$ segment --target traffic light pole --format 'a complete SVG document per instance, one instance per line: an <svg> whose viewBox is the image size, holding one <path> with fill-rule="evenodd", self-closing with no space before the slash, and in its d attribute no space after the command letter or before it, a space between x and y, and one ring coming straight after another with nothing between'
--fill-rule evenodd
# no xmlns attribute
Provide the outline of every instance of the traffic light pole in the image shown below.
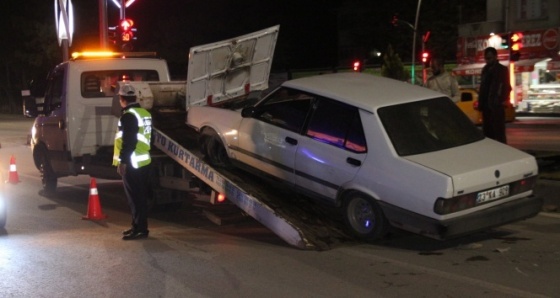
<svg viewBox="0 0 560 298"><path fill-rule="evenodd" d="M125 0L121 0L120 11L120 20L125 19L126 15L125 10Z"/></svg>
<svg viewBox="0 0 560 298"><path fill-rule="evenodd" d="M103 49L107 49L108 45L108 35L107 30L108 26L107 9L107 0L98 0L99 12L99 28L100 48Z"/></svg>
<svg viewBox="0 0 560 298"><path fill-rule="evenodd" d="M416 15L414 29L413 27L414 32L413 36L412 55L412 59L411 78L411 82L414 86L416 80L415 73L415 65L416 47L417 31L418 25L419 15L421 4L421 0L418 0L417 10Z"/></svg>

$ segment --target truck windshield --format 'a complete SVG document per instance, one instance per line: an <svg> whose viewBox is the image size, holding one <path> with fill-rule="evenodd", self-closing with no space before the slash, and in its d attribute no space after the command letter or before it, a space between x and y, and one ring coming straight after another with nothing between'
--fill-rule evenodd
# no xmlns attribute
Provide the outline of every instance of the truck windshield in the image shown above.
<svg viewBox="0 0 560 298"><path fill-rule="evenodd" d="M157 70L132 70L113 70L97 71L83 72L80 79L81 93L84 98L113 97L117 82L122 81L159 81L159 76Z"/></svg>
<svg viewBox="0 0 560 298"><path fill-rule="evenodd" d="M451 101L447 98L435 98L432 99L385 107L378 109L378 114L389 137L397 153L401 156L413 155L441 150L459 146L478 141L484 138L480 130L474 126L462 111Z"/></svg>

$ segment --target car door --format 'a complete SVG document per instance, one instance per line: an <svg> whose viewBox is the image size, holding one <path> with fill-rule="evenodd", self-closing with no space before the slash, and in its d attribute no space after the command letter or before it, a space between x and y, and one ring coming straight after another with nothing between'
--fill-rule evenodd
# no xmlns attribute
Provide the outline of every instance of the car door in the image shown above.
<svg viewBox="0 0 560 298"><path fill-rule="evenodd" d="M340 187L354 178L365 159L367 152L367 148L358 108L325 98L318 98L314 104L311 116L303 137L300 141L296 152L295 163L295 179L297 188L334 200Z"/></svg>
<svg viewBox="0 0 560 298"><path fill-rule="evenodd" d="M236 159L254 168L293 184L295 183L294 174L294 163L296 151L302 138L301 132L313 101L313 96L292 89L280 88L255 107L255 111L252 117L244 117L238 130L239 136L238 148L236 148Z"/></svg>

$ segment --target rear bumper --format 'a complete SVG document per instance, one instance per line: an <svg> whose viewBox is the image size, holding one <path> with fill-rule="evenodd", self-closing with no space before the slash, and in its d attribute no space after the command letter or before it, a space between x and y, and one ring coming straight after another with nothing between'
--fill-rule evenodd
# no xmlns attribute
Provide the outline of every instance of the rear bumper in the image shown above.
<svg viewBox="0 0 560 298"><path fill-rule="evenodd" d="M391 223L395 227L432 238L443 240L458 237L499 226L533 217L537 215L542 209L543 201L542 197L532 195L521 199L499 205L471 214L447 220L441 221L414 213L394 206L381 203L384 212L386 217Z"/></svg>

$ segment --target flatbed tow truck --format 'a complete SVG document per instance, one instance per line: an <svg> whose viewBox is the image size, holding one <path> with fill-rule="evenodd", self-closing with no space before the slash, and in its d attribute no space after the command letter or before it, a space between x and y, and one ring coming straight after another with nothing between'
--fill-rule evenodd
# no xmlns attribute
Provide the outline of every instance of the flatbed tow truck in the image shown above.
<svg viewBox="0 0 560 298"><path fill-rule="evenodd" d="M76 58L59 65L51 72L44 103L36 103L35 95L24 98L24 115L36 118L32 132L31 145L36 166L41 171L44 191L55 191L58 177L84 174L99 178L120 179L111 166L113 141L117 118L120 114L117 94L123 81L135 86L139 103L152 112L153 120L153 196L153 204L181 203L187 192L208 200L206 214L211 220L220 217L212 215L211 210L219 195L223 195L240 210L264 225L291 246L306 250L327 250L334 244L350 240L330 214L335 211L278 188L267 181L240 170L215 169L205 162L204 157L198 150L197 133L185 124L186 114L191 105L226 105L249 99L253 93L266 90L279 26L275 26L232 39L192 48L189 53L189 64L187 81L174 82L169 80L166 63L160 59L133 56L126 54L98 56L93 60ZM158 81L150 80L153 75L159 77ZM209 188L211 195L204 195Z"/></svg>

